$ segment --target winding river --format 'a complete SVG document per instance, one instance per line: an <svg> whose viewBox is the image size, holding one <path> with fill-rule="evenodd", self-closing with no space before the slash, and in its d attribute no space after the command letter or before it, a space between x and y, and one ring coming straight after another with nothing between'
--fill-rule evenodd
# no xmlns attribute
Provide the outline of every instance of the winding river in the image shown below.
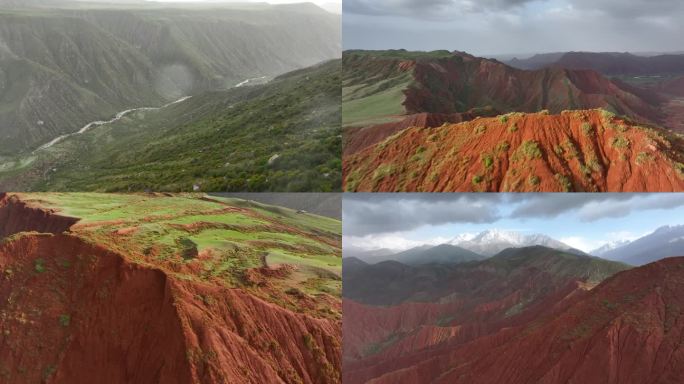
<svg viewBox="0 0 684 384"><path fill-rule="evenodd" d="M127 115L133 112L159 110L182 102L192 97L193 96L185 96L177 100L164 105L160 107L144 107L129 109L118 113L111 120L105 121L95 121L89 123L76 132L62 135L55 138L35 150L34 153L51 147L67 138L84 133L95 127L116 122Z"/></svg>
<svg viewBox="0 0 684 384"><path fill-rule="evenodd" d="M34 153L47 149L68 138L77 135L85 133L95 127L113 123L131 113L139 111L150 111L163 109L175 104L180 103L192 97L193 96L185 96L177 100L164 105L160 107L143 107L130 109L122 111L116 114L115 117L110 120L104 121L94 121L89 123L76 132L65 134L57 137L35 149L33 152ZM266 75L261 77L247 79L235 85L235 88L246 86L253 82L257 81L261 82L268 78Z"/></svg>

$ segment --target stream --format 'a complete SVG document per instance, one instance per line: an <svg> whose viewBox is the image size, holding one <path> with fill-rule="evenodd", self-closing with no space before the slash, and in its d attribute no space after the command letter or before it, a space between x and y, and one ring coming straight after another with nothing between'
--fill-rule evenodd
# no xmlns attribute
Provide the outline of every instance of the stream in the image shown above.
<svg viewBox="0 0 684 384"><path fill-rule="evenodd" d="M94 121L89 123L76 132L65 134L57 137L35 149L33 152L34 153L47 149L70 137L84 133L95 127L113 123L131 113L139 111L150 111L163 109L182 102L192 97L193 96L185 96L177 100L164 105L160 107L144 107L134 108L122 111L116 114L115 117L110 120L104 121ZM267 79L267 76L253 78L247 79L234 86L238 88L250 85L253 82L258 82L260 83Z"/></svg>
<svg viewBox="0 0 684 384"><path fill-rule="evenodd" d="M125 110L118 113L111 120L103 121L94 121L89 123L76 132L62 135L55 138L33 151L34 153L51 147L67 138L84 133L95 127L116 122L127 115L133 112L159 110L182 102L192 97L193 96L185 96L177 100L164 105L160 107L142 107Z"/></svg>

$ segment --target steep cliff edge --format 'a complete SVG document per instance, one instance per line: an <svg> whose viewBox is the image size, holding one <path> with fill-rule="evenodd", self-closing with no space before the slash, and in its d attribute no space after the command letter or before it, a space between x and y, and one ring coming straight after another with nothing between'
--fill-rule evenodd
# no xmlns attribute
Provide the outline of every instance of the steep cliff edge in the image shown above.
<svg viewBox="0 0 684 384"><path fill-rule="evenodd" d="M295 271L299 277L306 272L297 266L287 267L280 265L232 271L242 279L228 284L229 278L199 265L222 251L216 246L201 249L194 258L183 261L185 254L165 255L155 239L147 239L147 256L129 236L143 231L124 219L97 221L92 217L65 233L76 220L35 203L51 196L3 195L1 212L13 212L0 217L8 219L0 245L0 380L15 383L85 383L102 382L169 383L340 383L341 358L340 300L329 294L310 295L303 289L287 295L280 287ZM191 232L217 231L209 222L223 203L191 198L184 216L200 224L180 227ZM146 215L141 222L158 226L174 218L167 209L172 206L164 197L156 196L141 200L165 213L159 216ZM306 231L280 223L282 229L309 235ZM232 212L257 213L239 208L223 206ZM318 307L327 308L328 316L317 314ZM315 235L332 243L322 230ZM182 261L162 261L153 256L161 256ZM11 220L26 215L34 220ZM231 216L225 212L220 220L227 221ZM297 251L297 241L289 250Z"/></svg>
<svg viewBox="0 0 684 384"><path fill-rule="evenodd" d="M32 207L23 202L15 195L11 196L5 193L0 193L0 239L21 232L33 231L43 233L51 233L55 234L65 232L73 225L80 219L60 215L45 209Z"/></svg>

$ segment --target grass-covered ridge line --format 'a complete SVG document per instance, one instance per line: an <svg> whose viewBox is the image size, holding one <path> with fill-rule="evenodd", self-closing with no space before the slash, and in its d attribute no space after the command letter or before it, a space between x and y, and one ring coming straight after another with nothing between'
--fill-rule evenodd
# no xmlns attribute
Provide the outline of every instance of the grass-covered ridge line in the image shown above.
<svg viewBox="0 0 684 384"><path fill-rule="evenodd" d="M15 167L0 167L0 184L7 184L17 190L72 191L191 191L197 186L203 191L339 191L341 187L340 61L336 60L276 78L268 84L203 94L162 110L135 112L115 123L98 127L82 135L74 136L46 150L18 160Z"/></svg>
<svg viewBox="0 0 684 384"><path fill-rule="evenodd" d="M126 257L129 261L150 267L158 268L179 279L223 285L227 288L246 289L263 298L292 309L300 307L301 299L314 304L314 313L321 316L337 316L325 304L325 294L339 299L341 292L341 222L337 220L296 211L287 208L265 205L245 200L218 198L197 194L164 195L159 194L41 193L17 195L30 205L80 219L71 229L71 233L90 243L103 246Z"/></svg>
<svg viewBox="0 0 684 384"><path fill-rule="evenodd" d="M350 55L369 56L379 58L398 59L407 60L430 59L447 58L453 55L450 51L446 50L422 51L410 51L403 49L396 49L394 50L348 50L343 53L346 55Z"/></svg>

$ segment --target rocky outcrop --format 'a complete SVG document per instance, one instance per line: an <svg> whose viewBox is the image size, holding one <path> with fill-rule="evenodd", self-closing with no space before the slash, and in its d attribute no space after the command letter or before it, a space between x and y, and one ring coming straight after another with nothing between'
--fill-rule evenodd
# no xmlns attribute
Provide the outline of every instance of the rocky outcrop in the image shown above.
<svg viewBox="0 0 684 384"><path fill-rule="evenodd" d="M239 289L222 289L197 282L180 280L160 270L131 263L120 255L84 242L73 235L26 234L0 246L0 266L4 274L0 287L0 328L2 332L0 355L4 364L0 375L14 383L31 383L43 380L54 383L128 382L144 383L339 383L341 331L335 321L291 312L257 298Z"/></svg>
<svg viewBox="0 0 684 384"><path fill-rule="evenodd" d="M449 114L433 113L419 113L407 116L399 121L367 126L350 127L345 130L344 135L344 155L348 156L358 152L365 148L369 147L383 141L387 138L405 129L413 127L424 128L438 127L447 124L458 123L471 120L478 116L492 116L498 114L492 109L486 109L477 111L473 110L465 113L453 113Z"/></svg>
<svg viewBox="0 0 684 384"><path fill-rule="evenodd" d="M345 189L351 191L495 191L544 192L569 191L618 192L681 191L684 187L684 142L680 136L658 128L645 126L602 110L581 110L552 115L544 112L532 114L513 113L495 118L482 118L463 123L433 128L411 128L344 159L344 177Z"/></svg>
<svg viewBox="0 0 684 384"><path fill-rule="evenodd" d="M521 112L530 113L545 110L555 113L570 109L583 109L606 108L641 122L656 123L663 122L659 107L663 99L652 92L634 87L619 81L612 81L594 70L584 69L546 68L537 70L520 70L494 60L476 57L462 52L454 52L447 57L421 58L406 60L365 52L350 51L345 53L344 62L348 86L366 83L378 83L408 72L412 76L404 91L403 107L407 115L422 113L439 113L443 114L464 113L472 109L489 108L503 112Z"/></svg>
<svg viewBox="0 0 684 384"><path fill-rule="evenodd" d="M500 278L499 291L519 287L517 293L495 300L485 292L496 292L480 275L480 289L461 302L441 300L429 303L410 303L389 307L368 306L353 302L345 302L345 340L348 333L353 344L345 347L345 383L500 383L559 383L578 382L594 384L678 383L684 373L684 354L678 347L684 331L684 314L681 293L684 288L684 256L662 260L639 268L619 272L594 287L580 280L564 279L522 279ZM373 349L362 348L364 336ZM386 329L385 334L376 335L377 343L372 336L381 329ZM537 298L533 301L526 299L532 291ZM550 289L554 281L559 284L556 289ZM473 306L471 300L480 303Z"/></svg>
<svg viewBox="0 0 684 384"><path fill-rule="evenodd" d="M180 272L151 257L143 261L133 246L128 252L122 243L114 247L103 238L83 236L87 227L70 229L77 220L25 202L20 195L0 195L0 299L0 382L23 383L93 383L104 382L127 383L227 383L336 384L341 382L341 322L337 316L322 317L305 310L277 304L289 301L285 293L275 290L260 294L257 287L229 286L193 276L200 267L192 265ZM324 295L332 311L340 311L340 299ZM114 231L117 236L127 232Z"/></svg>
<svg viewBox="0 0 684 384"><path fill-rule="evenodd" d="M637 269L621 273L609 279L557 316L547 318L470 343L461 348L443 349L416 363L384 374L367 382L386 383L432 382L439 383L549 383L569 382L621 384L652 383L678 383L684 375L684 353L679 347L684 328L681 292L684 287L684 257L663 260Z"/></svg>
<svg viewBox="0 0 684 384"><path fill-rule="evenodd" d="M15 195L8 195L4 193L0 193L0 239L10 236L17 233L31 231L43 233L51 233L56 234L68 231L70 227L79 221L79 219L60 215L45 209L36 207L32 207L28 205Z"/></svg>

